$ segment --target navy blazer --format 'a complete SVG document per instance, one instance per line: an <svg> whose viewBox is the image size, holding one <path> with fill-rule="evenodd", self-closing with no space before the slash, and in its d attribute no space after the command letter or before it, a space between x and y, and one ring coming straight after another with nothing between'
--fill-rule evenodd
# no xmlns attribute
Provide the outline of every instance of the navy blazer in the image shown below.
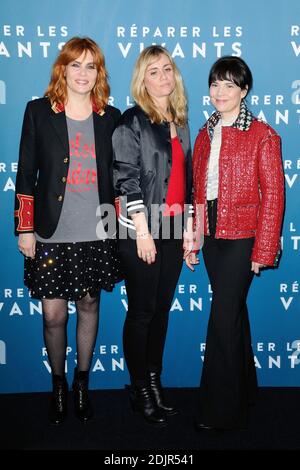
<svg viewBox="0 0 300 470"><path fill-rule="evenodd" d="M16 181L15 212L15 234L36 232L43 238L50 238L55 231L59 220L65 193L70 157L66 116L64 111L54 112L48 99L43 98L28 102L25 112L21 137L18 169ZM99 197L101 204L114 204L114 196L112 166L112 148L111 137L121 114L119 110L108 105L102 116L93 110L93 121L94 125L96 160L98 179Z"/></svg>

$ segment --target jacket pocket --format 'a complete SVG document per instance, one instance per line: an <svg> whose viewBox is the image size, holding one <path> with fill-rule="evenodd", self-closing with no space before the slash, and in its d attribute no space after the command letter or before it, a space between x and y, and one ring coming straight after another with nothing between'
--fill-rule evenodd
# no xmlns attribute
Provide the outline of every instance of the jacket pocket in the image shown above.
<svg viewBox="0 0 300 470"><path fill-rule="evenodd" d="M237 230L240 231L256 230L257 226L258 210L258 205L256 204L242 204L244 205L240 205L236 206L236 212Z"/></svg>

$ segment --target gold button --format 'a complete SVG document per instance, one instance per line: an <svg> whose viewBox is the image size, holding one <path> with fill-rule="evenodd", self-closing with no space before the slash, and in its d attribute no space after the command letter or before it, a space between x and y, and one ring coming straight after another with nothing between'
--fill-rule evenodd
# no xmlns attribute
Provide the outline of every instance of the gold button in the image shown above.
<svg viewBox="0 0 300 470"><path fill-rule="evenodd" d="M62 182L66 182L66 177L62 177Z"/></svg>
<svg viewBox="0 0 300 470"><path fill-rule="evenodd" d="M65 162L63 163L67 163L69 159L68 158L67 156L63 161Z"/></svg>
<svg viewBox="0 0 300 470"><path fill-rule="evenodd" d="M61 194L58 198L58 201L62 201L63 198Z"/></svg>

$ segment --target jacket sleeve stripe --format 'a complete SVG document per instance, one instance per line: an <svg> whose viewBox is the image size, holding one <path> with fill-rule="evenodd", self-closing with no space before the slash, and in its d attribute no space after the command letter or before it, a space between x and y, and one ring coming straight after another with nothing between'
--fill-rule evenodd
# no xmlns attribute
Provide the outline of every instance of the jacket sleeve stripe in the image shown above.
<svg viewBox="0 0 300 470"><path fill-rule="evenodd" d="M143 204L139 204L134 206L133 206L127 209L128 211L128 213L132 211L135 211L139 209L144 209L145 206Z"/></svg>
<svg viewBox="0 0 300 470"><path fill-rule="evenodd" d="M120 224L124 226L133 229L131 230L136 230L136 229L133 222L129 219L126 218L120 214L118 220Z"/></svg>
<svg viewBox="0 0 300 470"><path fill-rule="evenodd" d="M129 211L129 207L135 204L143 204L143 201L144 200L141 199L132 201L126 203L126 205Z"/></svg>

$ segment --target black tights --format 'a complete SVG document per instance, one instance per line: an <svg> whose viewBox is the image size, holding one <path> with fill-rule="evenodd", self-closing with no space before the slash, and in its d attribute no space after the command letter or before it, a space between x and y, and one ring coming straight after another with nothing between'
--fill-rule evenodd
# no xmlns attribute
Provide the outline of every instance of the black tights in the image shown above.
<svg viewBox="0 0 300 470"><path fill-rule="evenodd" d="M64 299L42 299L43 313L43 325L44 339L50 363L52 374L63 376L65 369L65 364L67 341L68 301ZM79 371L89 371L98 329L99 313L99 300L100 296L92 297L88 294L83 299L76 301L77 317L76 339L77 347L77 366Z"/></svg>

